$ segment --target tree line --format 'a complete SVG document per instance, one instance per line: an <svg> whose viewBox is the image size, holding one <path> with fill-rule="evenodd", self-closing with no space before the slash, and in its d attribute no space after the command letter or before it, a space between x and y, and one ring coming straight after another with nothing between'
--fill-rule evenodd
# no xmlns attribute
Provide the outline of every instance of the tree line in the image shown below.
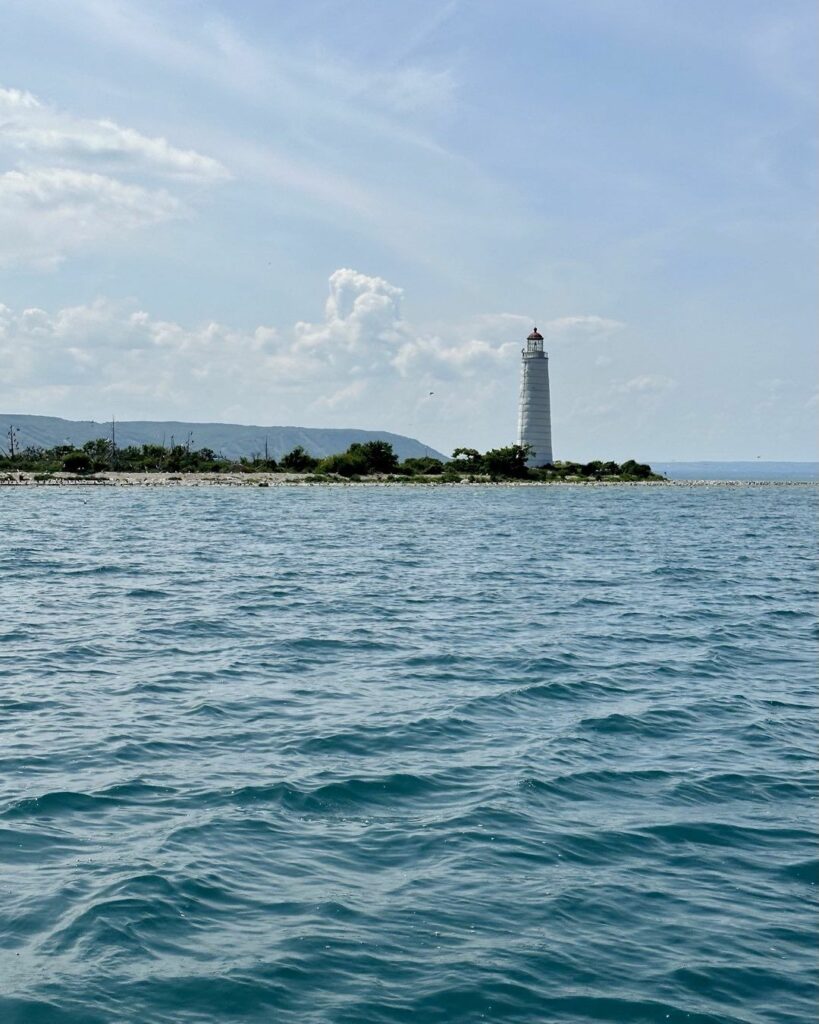
<svg viewBox="0 0 819 1024"><path fill-rule="evenodd" d="M260 454L233 460L206 448L194 449L191 443L118 447L110 439L98 438L78 447L64 445L51 448L10 446L7 451L0 449L0 470L17 470L46 475L61 472L82 476L106 472L153 473L297 473L329 480L336 478L353 479L374 475L403 478L436 479L448 482L475 479L506 480L641 480L662 479L646 464L631 459L621 464L596 460L588 463L558 462L535 469L527 467L528 446L512 445L481 452L471 448L456 448L448 462L427 455L399 460L390 443L378 440L352 444L345 452L317 458L298 446L277 460Z"/></svg>

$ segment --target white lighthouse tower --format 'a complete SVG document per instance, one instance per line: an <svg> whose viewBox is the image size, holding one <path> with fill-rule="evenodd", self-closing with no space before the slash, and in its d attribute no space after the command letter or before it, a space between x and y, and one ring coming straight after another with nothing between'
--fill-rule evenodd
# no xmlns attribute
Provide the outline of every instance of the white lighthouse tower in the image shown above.
<svg viewBox="0 0 819 1024"><path fill-rule="evenodd" d="M548 357L543 348L543 337L535 327L527 339L526 346L522 351L522 366L519 415L518 444L532 446L527 465L531 467L551 464L553 460L551 430Z"/></svg>

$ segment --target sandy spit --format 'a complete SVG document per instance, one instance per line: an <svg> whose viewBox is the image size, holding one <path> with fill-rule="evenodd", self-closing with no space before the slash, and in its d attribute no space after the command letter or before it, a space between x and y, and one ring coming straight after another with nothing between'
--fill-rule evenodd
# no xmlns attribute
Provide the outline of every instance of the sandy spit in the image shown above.
<svg viewBox="0 0 819 1024"><path fill-rule="evenodd" d="M367 480L351 481L338 478L332 481L318 480L296 474L266 473L242 474L174 473L131 473L111 472L79 477L68 473L45 475L28 472L0 472L0 486L27 487L208 487L280 487L284 486L359 487L456 487L460 486L517 487L724 487L816 486L810 482L794 481L746 481L678 480L620 482L616 481L509 481L494 483L488 480L462 481L458 483L429 480L419 484L400 478L375 477Z"/></svg>

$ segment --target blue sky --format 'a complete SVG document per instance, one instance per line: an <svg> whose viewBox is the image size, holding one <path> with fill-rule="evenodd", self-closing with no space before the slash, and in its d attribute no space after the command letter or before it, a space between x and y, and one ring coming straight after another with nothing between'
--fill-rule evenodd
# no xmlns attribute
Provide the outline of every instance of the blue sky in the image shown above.
<svg viewBox="0 0 819 1024"><path fill-rule="evenodd" d="M211 0L0 0L0 410L90 418L166 418L381 428L415 435L445 451L461 443L482 447L514 441L520 344L535 321L545 333L551 361L556 458L816 458L815 143L815 11L813 2L566 0L215 2Z"/></svg>

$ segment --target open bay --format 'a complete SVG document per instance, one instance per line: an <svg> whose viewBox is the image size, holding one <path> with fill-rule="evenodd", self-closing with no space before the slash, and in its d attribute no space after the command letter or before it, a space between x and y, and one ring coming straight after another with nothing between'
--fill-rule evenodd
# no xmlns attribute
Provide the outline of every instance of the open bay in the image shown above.
<svg viewBox="0 0 819 1024"><path fill-rule="evenodd" d="M232 1020L294 1024L469 1021L800 1024L813 1016L817 854L815 834L816 646L815 487L279 487L268 488L3 488L0 497L0 1017L11 1024L213 1024Z"/></svg>

